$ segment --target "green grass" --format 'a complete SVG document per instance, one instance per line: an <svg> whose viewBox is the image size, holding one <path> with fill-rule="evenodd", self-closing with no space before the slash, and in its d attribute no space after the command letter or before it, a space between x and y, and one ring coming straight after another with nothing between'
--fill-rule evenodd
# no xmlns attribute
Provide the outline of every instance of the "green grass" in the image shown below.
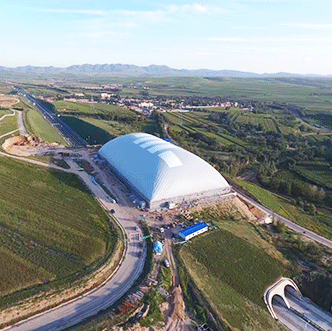
<svg viewBox="0 0 332 331"><path fill-rule="evenodd" d="M150 306L149 311L146 317L140 320L140 325L144 327L148 327L156 324L159 322L164 322L164 316L160 310L160 306L161 304L164 300L161 296L156 290L153 290L148 293L147 298L147 302Z"/></svg>
<svg viewBox="0 0 332 331"><path fill-rule="evenodd" d="M71 102L61 101L57 101L59 102L55 102L54 104L58 111L59 112L64 114L68 112L73 113L86 113L84 114L98 113L98 111L93 107L83 104Z"/></svg>
<svg viewBox="0 0 332 331"><path fill-rule="evenodd" d="M8 257L3 261L8 265L9 261L13 261L13 268L18 268L23 263L25 267L21 269L22 273L27 272L27 278L31 284L40 282L47 277L47 281L56 281L77 273L82 273L89 266L94 265L94 268L105 259L113 248L116 242L115 235L110 229L107 215L101 208L76 176L24 163L0 157L0 247L11 251L13 256ZM8 273L2 273L3 281L11 282L12 288L6 288L6 293L25 288L26 283L22 281L22 276L19 271L14 279L12 269L8 267ZM32 277L31 264L35 273L35 278Z"/></svg>
<svg viewBox="0 0 332 331"><path fill-rule="evenodd" d="M263 295L267 286L285 273L284 265L266 253L263 249L253 245L246 240L238 237L227 230L216 230L196 238L189 244L185 245L180 251L180 255L199 289L203 292L220 318L227 321L232 327L245 330L279 330L283 329L270 317L263 300Z"/></svg>
<svg viewBox="0 0 332 331"><path fill-rule="evenodd" d="M246 143L240 139L234 137L227 133L227 131L221 129L214 123L212 121L206 120L196 112L189 112L187 113L166 113L165 115L173 124L177 125L182 128L189 132L196 132L214 138L222 144L225 145L230 145L235 144L245 148ZM217 133L210 132L212 126L213 127L217 128ZM197 128L198 124L203 124L205 128Z"/></svg>
<svg viewBox="0 0 332 331"><path fill-rule="evenodd" d="M72 115L82 115L80 116L89 115L95 115L100 114L112 116L122 116L135 117L138 115L132 111L126 109L118 106L106 104L83 104L79 103L62 101L59 101L54 103L54 104L58 111L64 115L69 112Z"/></svg>
<svg viewBox="0 0 332 331"><path fill-rule="evenodd" d="M48 279L52 276L47 272L41 268L35 268L37 266L20 257L4 247L0 247L0 292L2 295L6 295L13 291L21 289L21 287L26 287L34 285L42 282Z"/></svg>
<svg viewBox="0 0 332 331"><path fill-rule="evenodd" d="M52 143L53 141L66 146L68 145L64 139L52 125L35 109L31 109L26 112L25 117L25 124L29 133L39 137L43 140Z"/></svg>
<svg viewBox="0 0 332 331"><path fill-rule="evenodd" d="M0 121L0 135L10 132L14 130L18 129L17 115L13 116L8 116L4 118L4 119Z"/></svg>
<svg viewBox="0 0 332 331"><path fill-rule="evenodd" d="M301 209L294 205L288 200L275 194L256 185L245 181L233 178L234 182L241 186L256 197L262 204L273 211L310 230L327 238L332 239L332 218L329 216L320 212L316 215L310 215L306 213Z"/></svg>
<svg viewBox="0 0 332 331"><path fill-rule="evenodd" d="M329 163L325 162L306 162L304 163L300 163L296 165L295 169L300 173L306 177L324 186L328 186L328 187L332 188L332 171Z"/></svg>
<svg viewBox="0 0 332 331"><path fill-rule="evenodd" d="M113 136L103 129L86 121L85 118L80 118L72 116L62 116L62 121L70 127L76 132L91 145L100 144L104 144L113 138Z"/></svg>
<svg viewBox="0 0 332 331"><path fill-rule="evenodd" d="M171 289L173 284L172 277L172 273L171 268L163 266L162 266L160 270L160 278L162 285L162 286L165 290L169 292Z"/></svg>
<svg viewBox="0 0 332 331"><path fill-rule="evenodd" d="M8 109L2 108L0 106L0 119L3 115L10 114L12 113L13 112Z"/></svg>

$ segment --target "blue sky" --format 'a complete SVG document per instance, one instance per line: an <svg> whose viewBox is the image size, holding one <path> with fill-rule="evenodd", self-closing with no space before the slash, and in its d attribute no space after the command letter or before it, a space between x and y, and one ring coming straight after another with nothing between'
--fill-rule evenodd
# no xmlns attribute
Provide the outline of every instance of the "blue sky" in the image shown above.
<svg viewBox="0 0 332 331"><path fill-rule="evenodd" d="M115 63L144 65L157 64L178 68L195 69L199 68L237 70L261 73L287 72L298 73L332 74L332 1L310 0L199 0L195 1L167 0L162 1L138 0L104 1L98 0L0 0L0 66L16 67L21 65L56 66L64 66L87 63Z"/></svg>

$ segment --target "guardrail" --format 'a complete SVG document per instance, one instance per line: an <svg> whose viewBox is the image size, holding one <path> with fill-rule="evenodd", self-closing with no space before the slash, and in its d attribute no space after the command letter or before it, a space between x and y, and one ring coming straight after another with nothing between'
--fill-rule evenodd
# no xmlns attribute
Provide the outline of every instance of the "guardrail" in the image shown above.
<svg viewBox="0 0 332 331"><path fill-rule="evenodd" d="M305 321L309 324L316 329L320 331L326 331L326 330L322 328L314 322L307 317L302 313L298 312L298 311L291 307L290 306L290 310L297 315L302 319Z"/></svg>

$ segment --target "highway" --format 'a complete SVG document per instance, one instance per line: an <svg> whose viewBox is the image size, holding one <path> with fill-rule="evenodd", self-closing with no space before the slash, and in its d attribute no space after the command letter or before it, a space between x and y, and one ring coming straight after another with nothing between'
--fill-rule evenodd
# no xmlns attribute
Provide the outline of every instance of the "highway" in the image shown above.
<svg viewBox="0 0 332 331"><path fill-rule="evenodd" d="M241 192L235 188L233 186L233 190L237 193L240 198L255 206L259 209L270 215L274 215L274 218L283 222L287 227L295 232L300 233L305 236L323 245L332 249L332 241L321 236L305 228L300 226L286 218L279 215L261 204L254 200L246 196Z"/></svg>
<svg viewBox="0 0 332 331"><path fill-rule="evenodd" d="M142 272L144 265L146 253L145 244L141 248L138 236L130 236L130 234L138 231L134 228L138 225L139 216L140 214L137 209L125 204L121 205L108 202L108 195L100 186L93 183L90 176L84 172L79 172L77 164L72 161L67 160L75 174L79 175L99 201L103 205L109 210L114 208L116 218L123 228L127 236L132 238L127 245L125 256L121 264L114 275L105 284L81 297L41 314L23 321L13 326L4 329L2 330L21 331L28 331L32 330L43 331L57 331L65 329L76 324L81 321L98 313L99 311L107 308L113 304L128 291L134 282ZM125 197L119 197L119 200L124 201ZM109 184L103 183L107 186Z"/></svg>
<svg viewBox="0 0 332 331"><path fill-rule="evenodd" d="M21 87L15 86L15 90L20 94L27 98L38 110L50 123L64 138L69 145L75 147L86 146L89 144L83 139L74 131L62 121L60 117L59 117L40 103L40 101L24 91Z"/></svg>
<svg viewBox="0 0 332 331"><path fill-rule="evenodd" d="M318 329L313 326L306 321L301 318L296 314L292 311L286 307L281 298L275 297L277 299L273 299L273 307L278 317L278 320L283 324L287 326L290 330L295 331L317 331Z"/></svg>
<svg viewBox="0 0 332 331"><path fill-rule="evenodd" d="M325 330L332 330L332 315L324 311L312 303L309 299L305 298L302 299L288 291L286 291L286 297L291 307L300 313L320 327Z"/></svg>

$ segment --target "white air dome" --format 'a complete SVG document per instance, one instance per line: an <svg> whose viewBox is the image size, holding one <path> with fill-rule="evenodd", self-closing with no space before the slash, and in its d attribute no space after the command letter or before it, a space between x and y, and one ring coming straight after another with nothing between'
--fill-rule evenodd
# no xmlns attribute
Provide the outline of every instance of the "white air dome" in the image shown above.
<svg viewBox="0 0 332 331"><path fill-rule="evenodd" d="M171 143L165 141L152 135L144 133L134 133L115 138L104 145L99 151L99 155L107 161L113 171L136 191L151 205L156 206L168 201L179 202L183 200L191 200L203 195L228 193L230 189L229 185L220 173L204 160L197 156Z"/></svg>

